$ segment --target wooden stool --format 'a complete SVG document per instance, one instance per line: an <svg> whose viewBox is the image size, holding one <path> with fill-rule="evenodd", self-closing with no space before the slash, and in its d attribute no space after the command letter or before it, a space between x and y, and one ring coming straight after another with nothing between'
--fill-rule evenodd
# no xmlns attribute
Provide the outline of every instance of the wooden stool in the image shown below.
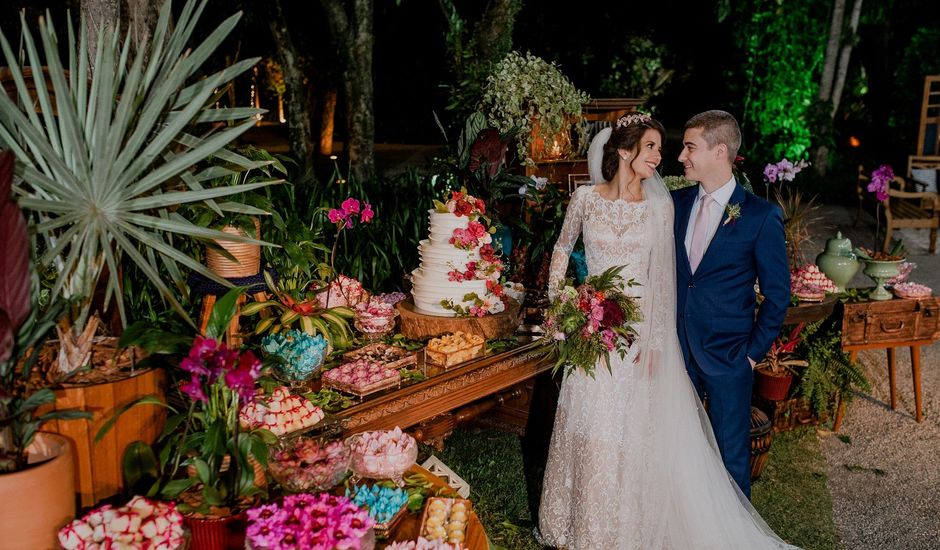
<svg viewBox="0 0 940 550"><path fill-rule="evenodd" d="M237 348L241 345L243 339L240 332L240 315L241 309L250 296L256 301L267 301L269 296L262 272L249 277L239 278L225 278L236 287L246 287L246 293L239 296L236 307L236 312L226 330L225 341L229 347ZM199 324L200 334L205 334L213 308L219 296L227 292L229 288L195 273L191 273L188 281L193 294L199 294L203 296ZM266 317L268 313L262 312L262 317Z"/></svg>

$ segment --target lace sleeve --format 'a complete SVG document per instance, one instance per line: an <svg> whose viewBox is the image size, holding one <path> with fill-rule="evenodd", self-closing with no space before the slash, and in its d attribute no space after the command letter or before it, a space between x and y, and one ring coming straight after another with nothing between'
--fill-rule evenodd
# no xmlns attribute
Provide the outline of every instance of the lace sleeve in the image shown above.
<svg viewBox="0 0 940 550"><path fill-rule="evenodd" d="M565 277L567 270L570 255L581 231L585 190L589 190L589 186L581 186L573 194L568 206L560 234L553 251L549 272L548 289L548 295L550 299L554 299L557 293L559 284Z"/></svg>

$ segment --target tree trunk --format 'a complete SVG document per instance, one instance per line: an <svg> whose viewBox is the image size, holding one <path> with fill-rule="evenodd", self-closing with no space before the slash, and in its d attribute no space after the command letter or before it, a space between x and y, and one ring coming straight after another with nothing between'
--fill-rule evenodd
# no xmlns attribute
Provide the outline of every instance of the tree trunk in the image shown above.
<svg viewBox="0 0 940 550"><path fill-rule="evenodd" d="M89 63L93 71L99 37L104 40L117 28L120 17L120 0L82 0L80 4L80 12L87 28L88 36L88 47Z"/></svg>
<svg viewBox="0 0 940 550"><path fill-rule="evenodd" d="M337 100L337 89L331 86L324 94L322 105L322 113L319 150L322 155L328 156L333 154L333 139L334 129L335 111Z"/></svg>
<svg viewBox="0 0 940 550"><path fill-rule="evenodd" d="M843 44L839 58L839 62L834 87L832 93L832 116L834 117L840 104L842 94L848 70L851 53L853 48L854 38L856 34L859 22L862 0L855 0L850 21L849 35L843 40Z"/></svg>
<svg viewBox="0 0 940 550"><path fill-rule="evenodd" d="M350 164L350 176L362 182L374 174L374 119L372 73L372 55L373 39L372 28L373 0L320 0L326 11L328 23L339 50L339 55L342 62L347 115L347 133L345 150ZM347 13L347 7L351 7L351 13Z"/></svg>
<svg viewBox="0 0 940 550"><path fill-rule="evenodd" d="M144 61L145 67L149 59L149 49L145 47L151 40L159 17L159 13L162 3L155 0L124 0L126 7L126 21L122 21L126 26L126 32L130 33L131 39L131 60L139 52L138 47L144 46L145 57ZM172 24L167 30L172 31Z"/></svg>
<svg viewBox="0 0 940 550"><path fill-rule="evenodd" d="M844 19L845 5L845 0L835 0L834 5L826 51L823 71L820 83L819 95L819 99L823 101L828 101L831 95L836 66L838 61L839 45Z"/></svg>
<svg viewBox="0 0 940 550"><path fill-rule="evenodd" d="M273 38L277 47L277 55L284 76L286 111L289 133L290 150L306 170L312 168L314 148L312 133L310 101L303 68L303 55L298 51L290 33L281 0L276 0L271 3L272 15L269 22Z"/></svg>
<svg viewBox="0 0 940 550"><path fill-rule="evenodd" d="M521 0L490 0L480 21L476 24L474 36L480 58L488 62L497 62L511 50L512 38L512 32L515 18L522 6Z"/></svg>

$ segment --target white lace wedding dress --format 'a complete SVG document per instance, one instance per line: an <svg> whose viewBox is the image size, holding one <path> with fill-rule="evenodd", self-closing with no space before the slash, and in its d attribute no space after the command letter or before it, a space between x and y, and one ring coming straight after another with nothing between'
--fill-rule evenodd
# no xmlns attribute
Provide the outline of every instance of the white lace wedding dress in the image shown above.
<svg viewBox="0 0 940 550"><path fill-rule="evenodd" d="M610 201L600 196L594 186L582 186L573 194L551 264L549 288L555 289L565 273L569 255L579 235L583 235L589 275L599 274L611 266L625 265L622 275L642 284L626 291L640 298L644 317L637 342L625 361L611 354L611 373L601 362L596 369L596 380L579 373L567 376L562 383L543 486L539 526L544 544L571 549L739 549L792 548L776 537L745 498L723 466L709 422L687 376L675 329L675 267L672 201L660 178L656 176L644 182L644 202ZM633 362L634 354L639 353L639 364Z"/></svg>

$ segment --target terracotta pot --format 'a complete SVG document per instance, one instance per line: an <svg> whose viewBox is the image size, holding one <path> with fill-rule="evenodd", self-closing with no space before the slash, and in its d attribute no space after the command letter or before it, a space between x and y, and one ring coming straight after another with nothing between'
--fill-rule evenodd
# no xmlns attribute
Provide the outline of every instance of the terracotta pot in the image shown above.
<svg viewBox="0 0 940 550"><path fill-rule="evenodd" d="M771 401L780 401L787 398L793 381L793 375L788 373L783 375L776 375L770 374L764 370L757 370L755 373L755 390L758 396Z"/></svg>
<svg viewBox="0 0 940 550"><path fill-rule="evenodd" d="M29 449L29 462L34 465L22 471L0 475L0 504L4 508L0 516L0 531L3 535L3 548L7 550L42 550L59 548L57 531L75 517L75 489L73 473L74 466L70 443L64 437L40 432Z"/></svg>
<svg viewBox="0 0 940 550"><path fill-rule="evenodd" d="M224 278L240 278L255 275L260 272L260 260L261 252L260 245L241 242L225 241L216 241L217 245L224 249L234 257L236 261L230 260L214 248L207 248L206 264L211 271ZM224 226L221 231L233 235L248 236L242 229L232 226ZM259 218L253 218L256 233L251 237L260 238L260 222Z"/></svg>
<svg viewBox="0 0 940 550"><path fill-rule="evenodd" d="M188 515L184 517L184 524L190 531L190 545L189 550L243 550L245 546L245 541L247 525L247 515L243 512L235 515L217 518L199 517Z"/></svg>

